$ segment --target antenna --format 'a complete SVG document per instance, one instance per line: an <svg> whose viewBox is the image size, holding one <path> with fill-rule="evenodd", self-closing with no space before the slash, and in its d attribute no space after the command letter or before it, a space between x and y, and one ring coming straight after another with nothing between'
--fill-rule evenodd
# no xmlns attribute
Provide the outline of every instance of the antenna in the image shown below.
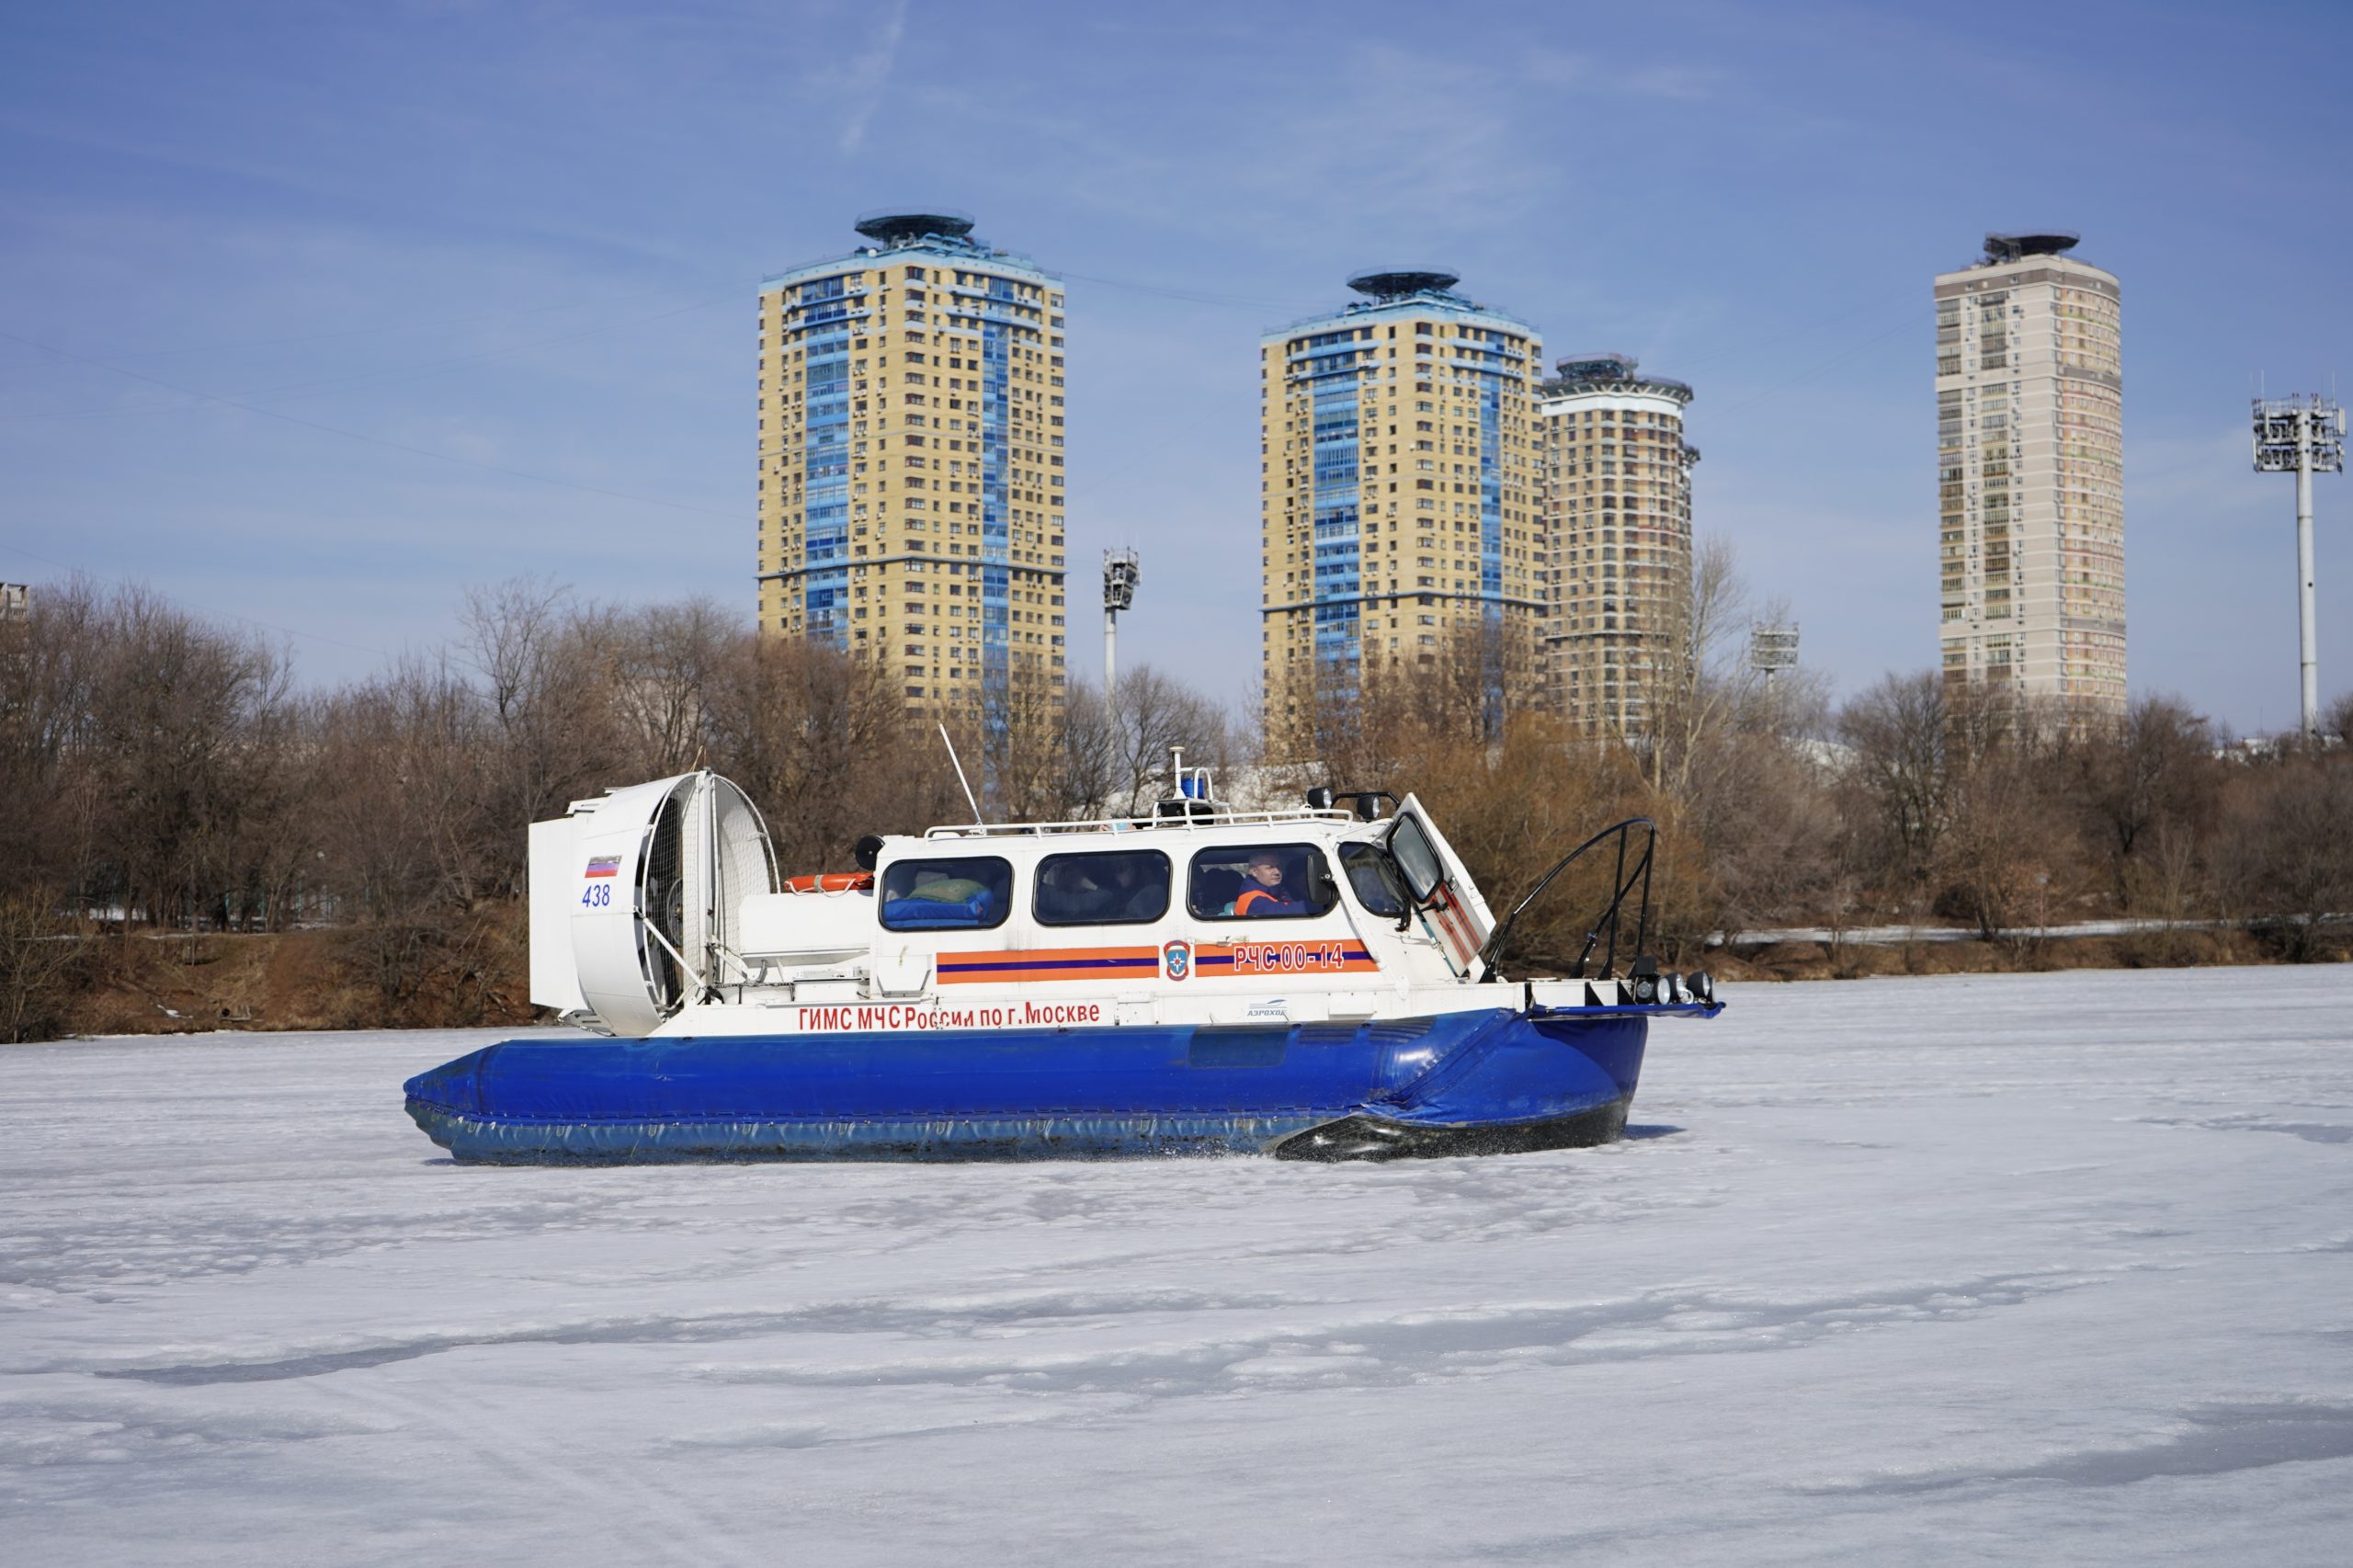
<svg viewBox="0 0 2353 1568"><path fill-rule="evenodd" d="M952 740L943 722L938 727L961 787L973 812L976 825L985 827L985 822L957 755Z"/></svg>

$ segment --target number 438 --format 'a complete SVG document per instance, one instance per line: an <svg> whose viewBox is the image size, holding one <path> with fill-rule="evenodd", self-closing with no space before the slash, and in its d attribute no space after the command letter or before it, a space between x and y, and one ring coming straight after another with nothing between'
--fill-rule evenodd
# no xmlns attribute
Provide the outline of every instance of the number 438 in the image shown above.
<svg viewBox="0 0 2353 1568"><path fill-rule="evenodd" d="M611 888L610 883L600 881L585 887L579 902L585 907L608 907L611 901Z"/></svg>

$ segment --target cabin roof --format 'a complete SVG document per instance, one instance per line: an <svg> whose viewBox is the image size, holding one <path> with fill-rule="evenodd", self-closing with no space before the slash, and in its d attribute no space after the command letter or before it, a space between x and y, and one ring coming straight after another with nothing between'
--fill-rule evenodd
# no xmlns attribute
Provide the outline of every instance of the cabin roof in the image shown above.
<svg viewBox="0 0 2353 1568"><path fill-rule="evenodd" d="M1367 834L1381 824L1368 823L1347 811L1302 809L1249 812L1212 808L1202 815L1098 819L1029 824L972 824L935 825L919 837L895 837L888 841L892 851L905 853L909 846L943 846L949 843L987 844L994 848L1045 844L1058 853L1087 848L1108 849L1187 843L1250 841L1274 835L1334 842Z"/></svg>

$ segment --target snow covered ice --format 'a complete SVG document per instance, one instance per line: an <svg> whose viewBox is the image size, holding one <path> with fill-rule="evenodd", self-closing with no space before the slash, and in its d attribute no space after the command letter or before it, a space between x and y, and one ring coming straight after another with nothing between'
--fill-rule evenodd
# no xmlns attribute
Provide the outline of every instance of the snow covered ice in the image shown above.
<svg viewBox="0 0 2353 1568"><path fill-rule="evenodd" d="M1105 1165L470 1168L449 1165L401 1111L404 1078L498 1037L489 1032L121 1039L0 1051L0 1513L11 1562L415 1562L459 1560L733 1563L1429 1562L2345 1563L2353 1546L2353 971L2323 968L1923 979L1736 988L1721 1020L1657 1027L1626 1142L1544 1155L1336 1168L1246 1159Z"/></svg>

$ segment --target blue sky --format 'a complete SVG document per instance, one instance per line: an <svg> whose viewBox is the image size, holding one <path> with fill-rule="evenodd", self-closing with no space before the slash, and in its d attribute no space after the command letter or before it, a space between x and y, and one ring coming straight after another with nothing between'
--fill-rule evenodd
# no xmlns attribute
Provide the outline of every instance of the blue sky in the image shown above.
<svg viewBox="0 0 2353 1568"><path fill-rule="evenodd" d="M1697 526L1736 543L1760 597L1785 597L1804 627L1804 657L1847 693L1936 658L1931 275L1971 260L1986 229L2066 227L2124 284L2131 676L2135 691L2177 691L2234 729L2291 723L2296 694L2292 482L2248 472L2245 400L2353 373L2345 258L2353 253L2345 78L2353 6L1396 5L787 4L630 8L563 4L34 5L12 0L0 27L0 577L44 579L66 565L287 631L309 678L340 680L447 636L465 585L537 573L617 602L708 594L750 613L755 290L761 275L848 248L855 214L904 202L965 209L985 237L1068 278L1073 666L1096 674L1095 574L1103 545L1134 542L1145 577L1122 647L1239 704L1256 681L1256 338L1264 328L1343 302L1349 272L1398 260L1448 266L1472 295L1538 324L1550 354L1616 347L1692 384ZM2318 482L2324 694L2353 685L2353 480Z"/></svg>

